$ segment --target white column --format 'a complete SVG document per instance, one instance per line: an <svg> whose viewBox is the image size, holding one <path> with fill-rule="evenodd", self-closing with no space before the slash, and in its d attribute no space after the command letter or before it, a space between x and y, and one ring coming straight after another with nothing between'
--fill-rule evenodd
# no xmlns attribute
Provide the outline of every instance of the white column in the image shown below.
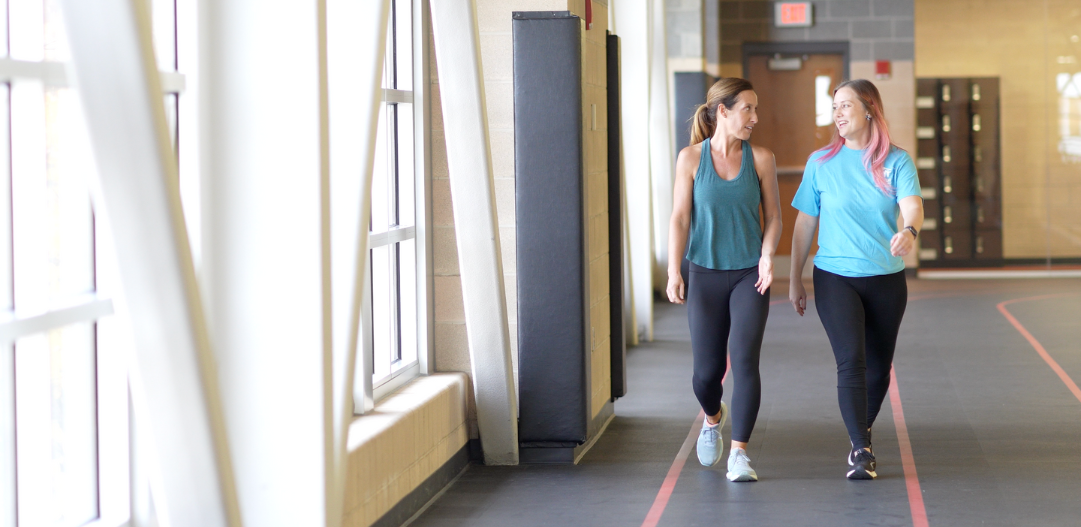
<svg viewBox="0 0 1081 527"><path fill-rule="evenodd" d="M240 507L247 525L284 527L328 525L329 492L333 489L334 440L331 368L332 364L329 175L326 103L325 0L268 3L261 0L200 1L200 120L202 167L203 244L201 278L205 279L210 330L217 354L226 417L234 459Z"/></svg>
<svg viewBox="0 0 1081 527"><path fill-rule="evenodd" d="M625 175L630 263L629 280L633 294L636 333L646 340L652 340L654 243L653 228L652 189L650 169L650 72L651 51L649 43L651 14L649 0L620 0L618 4L611 2L610 7L614 12L615 28L621 39L621 73L623 165Z"/></svg>
<svg viewBox="0 0 1081 527"><path fill-rule="evenodd" d="M653 286L655 290L664 291L667 283L668 249L668 230L673 204L674 165L673 148L673 121L671 117L667 60L667 29L665 19L665 0L650 0L652 12L650 48L650 72L649 137L651 180L653 185L654 233L654 247Z"/></svg>
<svg viewBox="0 0 1081 527"><path fill-rule="evenodd" d="M136 362L148 419L141 422L147 426L157 458L155 481L157 513L171 525L240 526L240 522L215 362L209 343L180 202L176 163L167 130L161 90L151 42L149 3L136 0L63 0L63 4L72 53L76 85L81 97L99 170L102 218L113 231L124 295L117 299L118 311L130 313L136 346Z"/></svg>
<svg viewBox="0 0 1081 527"><path fill-rule="evenodd" d="M367 2L355 0L328 0L328 75L330 154L331 267L333 290L333 377L334 441L333 484L328 494L328 524L340 525L345 488L347 434L354 411L354 387L360 318L369 242L368 220L371 214L373 168L390 2L386 0ZM363 389L356 403L358 410L369 410L372 402ZM370 368L360 368L360 375L370 383L372 373Z"/></svg>
<svg viewBox="0 0 1081 527"><path fill-rule="evenodd" d="M432 0L430 4L435 51L439 66L439 79L462 287L479 431L486 465L512 465L518 463L517 406L514 384L494 191L494 184L483 85L475 0Z"/></svg>
<svg viewBox="0 0 1081 527"><path fill-rule="evenodd" d="M720 26L721 22L720 17L720 0L703 0L703 42L706 73L716 77L720 77L720 53L721 41Z"/></svg>

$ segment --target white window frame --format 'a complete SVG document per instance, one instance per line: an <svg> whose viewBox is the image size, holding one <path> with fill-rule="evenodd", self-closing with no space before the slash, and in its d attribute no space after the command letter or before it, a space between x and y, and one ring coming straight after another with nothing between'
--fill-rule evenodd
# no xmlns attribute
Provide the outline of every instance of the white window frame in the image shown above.
<svg viewBox="0 0 1081 527"><path fill-rule="evenodd" d="M15 344L19 339L82 323L94 324L114 314L113 300L106 294L98 291L70 298L66 305L31 314L19 313L12 309L0 309L0 387L5 387L0 393L0 527L17 527L18 523L17 506L18 502L14 389L15 381L14 356ZM86 523L83 527L128 527L131 517L130 491L133 483L129 480L126 488L108 488L104 483L101 446L108 435L122 434L126 441L132 428L130 411L110 412L112 418L127 418L127 430L104 430L101 394L101 360L98 337L94 337L97 373L98 418L95 424L97 437L99 463L97 469L98 517ZM67 62L48 60L37 61L12 59L5 49L0 59L0 83L9 87L21 84L36 84L45 89L71 87ZM176 71L159 71L163 95L179 96L186 91L186 76ZM100 259L100 226L95 226L92 256L96 268ZM8 189L1 197L8 201L0 205L0 212L10 216L13 197ZM0 240L10 244L12 235L11 224L5 221L6 234L0 236ZM9 18L0 17L0 34L8 34ZM10 245L0 256L15 259L13 249ZM128 446L128 462L135 463L131 456L133 449ZM11 113L7 112L7 121L0 126L10 126ZM12 148L9 134L4 148ZM12 101L8 98L0 103L10 105ZM102 269L96 269L95 274L100 275Z"/></svg>
<svg viewBox="0 0 1081 527"><path fill-rule="evenodd" d="M392 227L384 232L369 232L369 249L367 258L362 310L361 360L357 361L357 381L366 401L377 401L416 377L433 372L432 352L434 319L432 300L433 285L432 272L430 145L430 106L428 94L430 83L430 26L427 2L423 0L412 0L412 38L413 90L383 89L382 104L413 104L415 217L414 226ZM371 303L371 250L411 239L415 240L416 254L416 300L417 356L416 360L392 370L387 376L375 380L372 375L375 355L374 342L371 325L373 307ZM362 413L363 408L358 405L356 414Z"/></svg>

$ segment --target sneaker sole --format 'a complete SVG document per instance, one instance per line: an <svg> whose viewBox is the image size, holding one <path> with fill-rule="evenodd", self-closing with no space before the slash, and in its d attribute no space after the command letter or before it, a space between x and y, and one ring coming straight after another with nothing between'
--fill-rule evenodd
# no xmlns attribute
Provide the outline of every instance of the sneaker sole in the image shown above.
<svg viewBox="0 0 1081 527"><path fill-rule="evenodd" d="M874 471L868 471L857 468L848 472L846 478L854 480L871 480L877 478L877 473Z"/></svg>
<svg viewBox="0 0 1081 527"><path fill-rule="evenodd" d="M712 467L716 465L720 460L720 456L718 454L718 457L711 463L707 463L699 454L698 459L701 465L705 467Z"/></svg>
<svg viewBox="0 0 1081 527"><path fill-rule="evenodd" d="M727 475L727 479L732 482L754 482L759 480L756 474L740 473L738 474L730 472Z"/></svg>

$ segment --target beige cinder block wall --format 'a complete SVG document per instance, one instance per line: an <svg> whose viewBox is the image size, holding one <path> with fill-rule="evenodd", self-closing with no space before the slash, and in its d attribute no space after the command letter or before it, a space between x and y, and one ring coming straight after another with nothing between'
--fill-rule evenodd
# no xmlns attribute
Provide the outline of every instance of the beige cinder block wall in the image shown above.
<svg viewBox="0 0 1081 527"><path fill-rule="evenodd" d="M517 342L517 312L514 165L513 68L512 55L512 11L569 11L585 19L585 0L477 0L485 95L487 107L503 267L512 344L515 379L518 371ZM583 108L589 225L590 293L590 313L593 329L592 376L592 412L595 417L610 397L610 336L608 276L606 58L607 1L592 0L593 27L583 34ZM466 334L453 212L451 203L445 144L438 85L437 58L433 52L432 91L432 134L435 334L434 339L435 368L439 371L470 372L470 358ZM470 404L471 438L477 438L474 409ZM593 121L592 105L596 106L596 127Z"/></svg>
<svg viewBox="0 0 1081 527"><path fill-rule="evenodd" d="M1078 257L1081 253L1081 166L1059 154L1060 129L1060 101L1056 83L1058 73L1081 73L1081 4L1074 0L1048 0L1044 1L986 0L979 2L915 0L916 77L1000 77L1003 249L1005 258Z"/></svg>
<svg viewBox="0 0 1081 527"><path fill-rule="evenodd" d="M589 302L593 344L591 354L591 415L595 418L611 398L611 338L609 271L608 166L606 34L608 29L607 2L592 0L592 28L584 32L583 50L583 117L585 165L587 182L589 229L589 260L590 282ZM575 13L584 13L584 2L589 0L581 0L582 9Z"/></svg>

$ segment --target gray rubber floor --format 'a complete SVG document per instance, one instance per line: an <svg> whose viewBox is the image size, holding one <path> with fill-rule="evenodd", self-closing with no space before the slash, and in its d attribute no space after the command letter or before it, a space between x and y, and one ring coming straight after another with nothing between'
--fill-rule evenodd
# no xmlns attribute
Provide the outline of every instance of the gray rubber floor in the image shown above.
<svg viewBox="0 0 1081 527"><path fill-rule="evenodd" d="M1081 401L997 306L1001 302L1043 295L1057 295L1004 306L1075 383L1081 383L1081 279L935 281L910 279L910 297L894 366L928 525L1081 526ZM729 483L724 476L723 462L712 469L700 466L692 449L658 525L867 526L915 525L889 397L874 428L874 446L879 463L878 480L853 482L844 479L849 442L837 407L834 358L812 304L806 317L799 318L786 302L772 306L762 354L763 401L748 453L761 479L758 483ZM616 418L578 466L471 467L410 525L415 526L642 526L700 409L690 389L691 361L686 315L683 307L657 303L654 341L629 350L629 394L616 402ZM781 302L787 295L787 282L776 283L772 297ZM725 400L729 399L731 379L727 380Z"/></svg>

